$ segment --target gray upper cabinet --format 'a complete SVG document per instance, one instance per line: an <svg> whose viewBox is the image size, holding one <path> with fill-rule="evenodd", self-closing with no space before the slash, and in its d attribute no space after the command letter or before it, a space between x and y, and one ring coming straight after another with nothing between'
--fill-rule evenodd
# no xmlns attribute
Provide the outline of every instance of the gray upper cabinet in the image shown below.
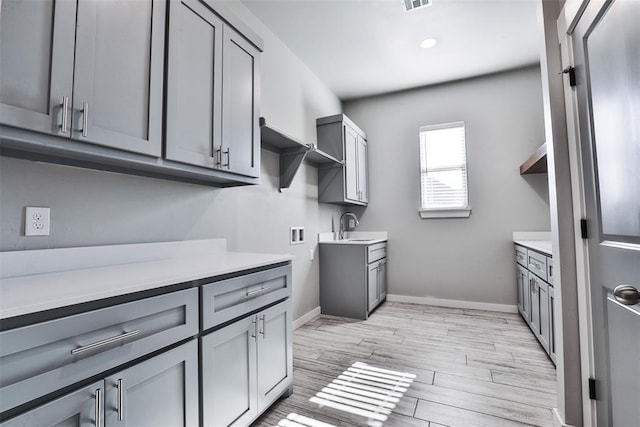
<svg viewBox="0 0 640 427"><path fill-rule="evenodd" d="M259 177L260 168L259 113L259 50L225 22L201 0L183 0L170 3L167 93L167 128L166 157L171 160L252 177Z"/></svg>
<svg viewBox="0 0 640 427"><path fill-rule="evenodd" d="M223 64L223 152L222 167L232 172L258 178L260 170L260 156L259 105L259 74L260 52L242 36L229 26L224 26Z"/></svg>
<svg viewBox="0 0 640 427"><path fill-rule="evenodd" d="M367 163L368 149L366 135L362 130L345 115L341 114L317 119L318 148L330 155L344 162L344 166L319 168L319 202L330 203L346 205L368 205L368 170Z"/></svg>
<svg viewBox="0 0 640 427"><path fill-rule="evenodd" d="M222 73L223 21L199 0L170 1L167 92L166 156L168 159L209 168L221 168L222 134Z"/></svg>
<svg viewBox="0 0 640 427"><path fill-rule="evenodd" d="M72 137L79 140L160 157L162 144L162 109L165 20L165 0L139 0L117 1L80 0L78 4L72 123Z"/></svg>
<svg viewBox="0 0 640 427"><path fill-rule="evenodd" d="M38 427L42 426L71 427L91 427L104 425L104 385L103 381L99 381L74 392L63 396L23 414L0 424L1 427Z"/></svg>
<svg viewBox="0 0 640 427"><path fill-rule="evenodd" d="M11 0L2 2L1 27L1 124L56 135L70 137L77 140L154 156L161 156L165 2L162 0L135 0L112 2L89 0L72 1L66 0L29 2Z"/></svg>
<svg viewBox="0 0 640 427"><path fill-rule="evenodd" d="M71 100L72 93L76 8L76 0L45 0L35 1L13 0L3 0L0 5L0 123L18 128L56 135L69 136ZM68 108L63 115L63 105ZM65 121L63 130L63 117Z"/></svg>

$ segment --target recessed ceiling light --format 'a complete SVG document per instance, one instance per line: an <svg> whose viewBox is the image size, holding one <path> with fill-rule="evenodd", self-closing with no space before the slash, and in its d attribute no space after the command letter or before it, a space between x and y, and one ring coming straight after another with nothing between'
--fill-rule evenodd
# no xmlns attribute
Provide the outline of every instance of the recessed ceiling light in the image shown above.
<svg viewBox="0 0 640 427"><path fill-rule="evenodd" d="M437 40L432 38L427 38L420 43L420 47L421 47L424 49L432 48L432 47L436 46L437 42Z"/></svg>

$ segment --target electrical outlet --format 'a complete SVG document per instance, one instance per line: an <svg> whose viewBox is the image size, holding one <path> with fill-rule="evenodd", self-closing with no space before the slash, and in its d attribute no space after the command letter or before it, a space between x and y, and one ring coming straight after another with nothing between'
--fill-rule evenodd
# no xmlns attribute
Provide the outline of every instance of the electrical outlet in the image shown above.
<svg viewBox="0 0 640 427"><path fill-rule="evenodd" d="M25 227L24 231L26 236L46 236L50 235L50 207L25 207L25 219L24 221Z"/></svg>

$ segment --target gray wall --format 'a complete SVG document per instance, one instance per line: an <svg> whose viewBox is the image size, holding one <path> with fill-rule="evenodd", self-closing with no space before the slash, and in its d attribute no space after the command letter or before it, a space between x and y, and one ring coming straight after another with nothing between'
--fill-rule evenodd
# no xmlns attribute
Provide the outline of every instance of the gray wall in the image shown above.
<svg viewBox="0 0 640 427"><path fill-rule="evenodd" d="M330 231L332 217L338 218L339 208L317 204L317 169L304 165L294 180L292 187L283 193L278 192L278 155L262 150L262 183L258 186L222 189L6 158L0 158L0 251L15 250L226 237L230 250L272 253L290 253L294 254L294 319L319 306L317 253L311 262L308 253L316 248L316 232ZM339 113L342 108L340 100L322 83L269 31L238 2L225 3L264 39L265 49L262 59L262 94L261 113L269 123L290 134L308 142L315 142L315 121L317 117ZM24 206L51 206L51 235L47 237L23 237L23 216ZM306 226L308 242L303 245L289 246L288 235L290 226Z"/></svg>
<svg viewBox="0 0 640 427"><path fill-rule="evenodd" d="M503 304L516 304L514 255L511 240L513 231L548 231L550 227L548 192L546 174L519 176L519 165L544 142L544 134L540 71L538 66L513 71L447 84L353 101L345 104L345 113L367 132L369 146L369 167L370 203L367 209L359 209L357 214L362 215L360 230L380 230L389 232L389 293L417 297L448 299ZM419 181L419 126L464 120L466 127L469 191L471 217L467 219L419 219L418 210L420 204Z"/></svg>

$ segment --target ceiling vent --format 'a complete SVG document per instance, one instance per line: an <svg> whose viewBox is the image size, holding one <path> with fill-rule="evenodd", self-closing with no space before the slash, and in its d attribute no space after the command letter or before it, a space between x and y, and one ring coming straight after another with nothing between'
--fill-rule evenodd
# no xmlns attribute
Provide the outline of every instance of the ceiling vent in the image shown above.
<svg viewBox="0 0 640 427"><path fill-rule="evenodd" d="M401 0L402 4L406 11L417 9L422 7L431 6L432 2L432 0Z"/></svg>

